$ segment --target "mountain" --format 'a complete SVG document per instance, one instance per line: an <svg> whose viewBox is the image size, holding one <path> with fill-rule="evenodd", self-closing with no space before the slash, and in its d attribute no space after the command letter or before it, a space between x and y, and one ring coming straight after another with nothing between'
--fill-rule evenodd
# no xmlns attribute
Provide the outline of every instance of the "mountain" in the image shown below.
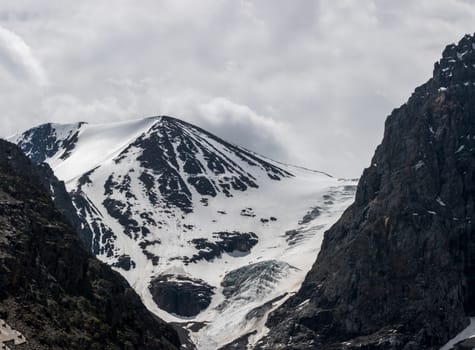
<svg viewBox="0 0 475 350"><path fill-rule="evenodd" d="M93 257L85 248L64 215L57 210L50 196L49 190L59 196L66 194L63 184L52 176L51 170L44 165L40 168L34 166L18 147L0 139L0 322L2 329L0 333L0 346L6 346L3 342L8 340L9 334L17 337L15 344L27 341L19 349L179 349L180 343L176 331L148 311L141 302L139 297L122 277L105 264ZM21 332L20 336L13 331Z"/></svg>
<svg viewBox="0 0 475 350"><path fill-rule="evenodd" d="M267 332L264 326L268 313L276 308L297 291L319 250L324 231L330 227L354 198L356 181L338 179L324 173L279 163L227 142L191 124L169 117L164 116L138 120L104 124L75 123L66 125L45 124L10 138L34 161L48 163L60 180L64 181L82 221L82 238L98 258L112 266L126 278L150 310L167 321L177 323L186 328L198 349L234 348L254 343Z"/></svg>
<svg viewBox="0 0 475 350"><path fill-rule="evenodd" d="M269 317L267 325L271 330L257 348L262 349L438 349L469 324L468 316L475 314L475 233L473 224L475 217L475 37L467 35L457 44L447 46L439 62L435 64L433 78L415 90L408 102L393 111L386 121L383 141L376 150L370 166L364 172L358 186L355 201L332 228L326 232L320 253L299 291ZM467 349L473 346L460 347L456 349Z"/></svg>

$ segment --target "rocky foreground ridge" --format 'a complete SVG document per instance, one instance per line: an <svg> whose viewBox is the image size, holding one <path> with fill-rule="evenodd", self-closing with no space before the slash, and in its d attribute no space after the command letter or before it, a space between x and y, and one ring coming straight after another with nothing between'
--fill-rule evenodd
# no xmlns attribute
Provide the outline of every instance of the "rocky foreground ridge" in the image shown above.
<svg viewBox="0 0 475 350"><path fill-rule="evenodd" d="M28 343L21 345L21 349L179 349L180 342L174 329L164 323L145 308L137 295L120 275L90 255L64 216L55 207L45 186L61 201L66 199L64 185L53 178L44 178L52 172L46 168L39 169L13 144L0 139L0 318L26 337Z"/></svg>

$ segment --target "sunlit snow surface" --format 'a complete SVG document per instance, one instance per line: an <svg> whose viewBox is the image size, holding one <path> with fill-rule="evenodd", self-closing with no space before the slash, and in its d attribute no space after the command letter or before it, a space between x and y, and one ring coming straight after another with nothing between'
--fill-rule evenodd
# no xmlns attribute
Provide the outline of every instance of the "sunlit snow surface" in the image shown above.
<svg viewBox="0 0 475 350"><path fill-rule="evenodd" d="M298 289L317 256L325 231L337 220L354 198L356 181L337 179L322 173L282 164L229 144L189 124L170 118L157 117L119 123L98 125L89 124L53 125L57 139L65 139L75 131L79 131L74 147L66 159L60 151L47 159L58 177L66 182L68 190L79 192L89 202L91 209L87 213L88 222L99 224L111 229L115 237L95 237L103 249L107 242L109 248L99 252L99 258L109 264L117 263L119 255L129 255L136 266L128 271L118 268L141 297L148 308L166 321L183 323L187 327L198 330L190 334L198 349L216 349L243 335L254 332L249 339L252 345L267 331L264 325L268 313L277 307ZM195 317L186 318L170 314L158 308L149 291L151 278L163 274L173 274L202 279L216 289L210 306ZM191 257L198 252L191 239L204 238L213 241L212 233L224 231L253 232L258 236L258 242L248 254L233 252L212 260L186 264L184 257ZM130 217L141 227L147 227L147 232L125 233L124 226L103 206L106 199L126 204L122 211L129 211ZM253 267L259 267L258 274L242 280L234 293L225 298L221 284L227 273L246 266L255 274ZM190 156L201 169L198 177L206 177L216 189L216 196L200 194L189 182L198 176L185 171ZM191 210L177 207L162 194L177 185L184 201L191 200ZM160 144L155 154L165 154L157 164L151 165L139 160L151 141ZM258 186L246 186L245 190L231 188L226 196L224 189L232 182L244 178ZM162 185L145 186L140 176L145 172ZM215 159L214 155L227 164L222 172L209 163ZM178 185L162 180L173 175L182 180ZM30 141L20 134L11 139L19 144ZM109 179L118 186L108 191L105 185ZM149 254L159 257L154 266ZM145 242L149 257L145 256L143 247ZM192 327L195 322L203 323L202 327ZM246 211L253 215L242 215Z"/></svg>

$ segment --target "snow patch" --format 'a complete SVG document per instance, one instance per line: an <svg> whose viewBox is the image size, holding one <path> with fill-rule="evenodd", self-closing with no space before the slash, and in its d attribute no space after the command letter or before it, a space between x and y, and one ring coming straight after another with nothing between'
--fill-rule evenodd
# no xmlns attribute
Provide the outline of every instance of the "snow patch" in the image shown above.
<svg viewBox="0 0 475 350"><path fill-rule="evenodd" d="M14 345L18 345L25 344L27 341L23 334L16 330L15 330L2 319L0 319L0 347L1 349L10 350L10 348L4 343L13 342Z"/></svg>
<svg viewBox="0 0 475 350"><path fill-rule="evenodd" d="M475 317L471 317L473 318L470 318L470 324L463 330L457 335L448 342L442 347L441 346L440 350L450 350L457 343L466 339L475 337Z"/></svg>
<svg viewBox="0 0 475 350"><path fill-rule="evenodd" d="M444 207L446 206L446 205L439 196L438 198L437 196L436 200L438 204Z"/></svg>
<svg viewBox="0 0 475 350"><path fill-rule="evenodd" d="M425 165L424 161L420 160L419 162L414 165L414 169L417 170L418 170Z"/></svg>

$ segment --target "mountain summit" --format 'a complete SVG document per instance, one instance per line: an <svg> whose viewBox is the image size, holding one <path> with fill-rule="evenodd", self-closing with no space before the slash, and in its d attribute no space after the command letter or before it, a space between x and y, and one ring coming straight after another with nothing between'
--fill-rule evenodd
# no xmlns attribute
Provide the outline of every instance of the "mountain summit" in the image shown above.
<svg viewBox="0 0 475 350"><path fill-rule="evenodd" d="M138 120L104 124L75 123L66 125L44 124L11 138L32 160L48 163L59 178L65 182L82 222L82 237L93 253L123 274L141 297L148 308L167 321L180 323L187 328L199 349L210 349L256 342L266 331L264 324L269 312L277 307L298 289L319 250L324 231L337 219L353 198L356 181L335 179L328 174L279 163L227 142L198 127L174 118L162 116Z"/></svg>
<svg viewBox="0 0 475 350"><path fill-rule="evenodd" d="M358 186L355 203L346 210L341 219L326 233L318 258L297 294L291 298L268 319L267 326L272 330L257 348L274 349L383 349L388 350L437 349L468 325L470 316L475 315L475 201L475 36L466 35L458 44L447 46L440 61L435 64L433 77L425 84L417 88L407 103L392 112L386 122L383 141L376 151L369 168L365 170Z"/></svg>

